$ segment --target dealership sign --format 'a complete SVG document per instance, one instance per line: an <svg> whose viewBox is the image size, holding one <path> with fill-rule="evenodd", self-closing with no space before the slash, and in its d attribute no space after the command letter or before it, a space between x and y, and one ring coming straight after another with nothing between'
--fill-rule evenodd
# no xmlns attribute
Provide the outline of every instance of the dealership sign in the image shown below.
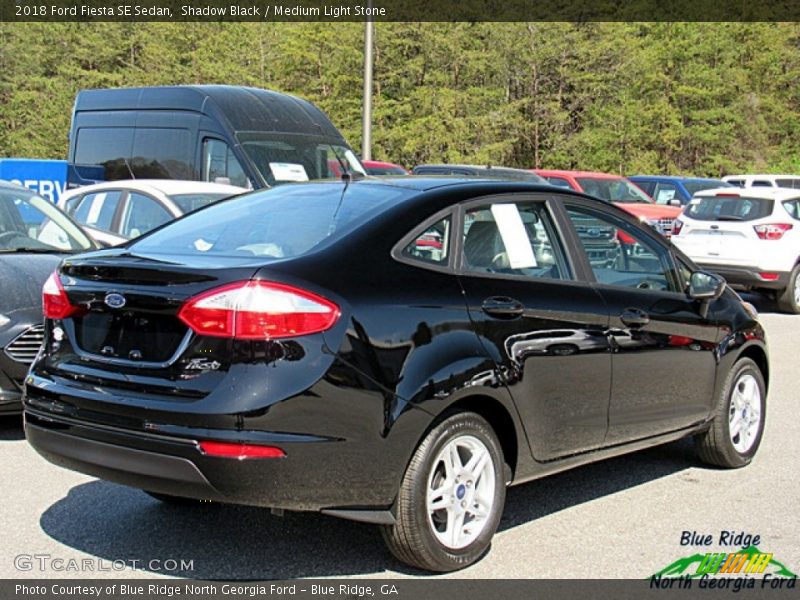
<svg viewBox="0 0 800 600"><path fill-rule="evenodd" d="M9 158L2 158L0 162L0 180L6 180L28 188L56 204L65 188L67 168L67 160L44 160Z"/></svg>

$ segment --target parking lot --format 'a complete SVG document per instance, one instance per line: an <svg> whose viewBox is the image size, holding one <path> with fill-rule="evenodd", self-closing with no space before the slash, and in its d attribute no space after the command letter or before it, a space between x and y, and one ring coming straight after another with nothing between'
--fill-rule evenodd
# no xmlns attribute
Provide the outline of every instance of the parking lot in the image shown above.
<svg viewBox="0 0 800 600"><path fill-rule="evenodd" d="M772 306L761 301L759 306L769 339L772 369L765 439L752 466L735 472L705 468L695 460L690 440L589 466L510 489L504 517L489 555L477 564L451 576L477 578L643 578L694 552L734 550L716 545L722 530L760 536L759 548L796 573L800 570L800 513L797 509L800 487L795 461L800 449L796 360L800 349L800 318L771 312ZM3 483L0 529L5 533L0 549L0 577L153 577L165 575L203 579L255 579L309 577L397 577L428 576L400 564L387 552L376 527L310 514L288 514L280 518L260 509L208 504L185 508L165 507L141 492L60 469L44 461L26 445L18 418L0 419L0 479ZM711 551L679 544L684 530L715 538Z"/></svg>

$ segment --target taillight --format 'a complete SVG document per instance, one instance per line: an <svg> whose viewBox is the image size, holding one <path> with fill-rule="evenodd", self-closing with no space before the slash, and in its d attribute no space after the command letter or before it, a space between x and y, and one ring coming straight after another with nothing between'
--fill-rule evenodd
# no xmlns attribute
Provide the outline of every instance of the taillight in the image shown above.
<svg viewBox="0 0 800 600"><path fill-rule="evenodd" d="M245 444L225 442L207 441L199 441L198 446L202 453L209 456L228 458L233 458L241 460L253 458L282 458L286 456L285 452L281 449L277 447L253 444Z"/></svg>
<svg viewBox="0 0 800 600"><path fill-rule="evenodd" d="M777 223L775 224L766 224L754 226L754 229L759 238L763 240L777 240L781 239L785 232L790 230L793 226L792 224L782 223Z"/></svg>
<svg viewBox="0 0 800 600"><path fill-rule="evenodd" d="M340 311L337 305L315 294L288 285L262 281L246 281L216 288L188 300L179 311L178 317L195 332L201 335L242 339L269 339L302 336L327 330L337 321Z"/></svg>
<svg viewBox="0 0 800 600"><path fill-rule="evenodd" d="M675 219L673 222L672 231L672 235L679 235L681 232L684 225L684 223L679 219Z"/></svg>
<svg viewBox="0 0 800 600"><path fill-rule="evenodd" d="M42 291L42 300L44 317L48 319L64 319L83 311L80 307L72 305L60 281L57 271L54 271L49 277L43 286Z"/></svg>

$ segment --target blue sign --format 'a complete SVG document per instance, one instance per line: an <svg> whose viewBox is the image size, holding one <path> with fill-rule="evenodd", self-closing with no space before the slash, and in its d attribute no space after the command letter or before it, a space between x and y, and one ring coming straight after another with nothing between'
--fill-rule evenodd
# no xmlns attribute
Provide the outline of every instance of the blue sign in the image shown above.
<svg viewBox="0 0 800 600"><path fill-rule="evenodd" d="M66 186L67 160L41 160L35 159L1 158L0 163L0 179L12 182L30 189L53 203L57 203Z"/></svg>

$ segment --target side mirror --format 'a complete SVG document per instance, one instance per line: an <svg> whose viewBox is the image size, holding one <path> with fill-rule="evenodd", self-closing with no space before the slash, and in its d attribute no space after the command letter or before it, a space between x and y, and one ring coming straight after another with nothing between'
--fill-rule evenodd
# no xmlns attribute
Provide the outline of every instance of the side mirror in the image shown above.
<svg viewBox="0 0 800 600"><path fill-rule="evenodd" d="M673 198L669 200L668 204L671 206L675 206L680 207L682 206L681 200L677 198Z"/></svg>
<svg viewBox="0 0 800 600"><path fill-rule="evenodd" d="M688 294L692 299L712 301L718 299L722 294L726 285L725 279L715 274L703 271L693 272L690 278Z"/></svg>
<svg viewBox="0 0 800 600"><path fill-rule="evenodd" d="M689 283L688 294L690 298L700 301L699 314L703 319L707 319L710 304L721 296L724 291L726 284L725 279L715 274L703 271L692 272Z"/></svg>

